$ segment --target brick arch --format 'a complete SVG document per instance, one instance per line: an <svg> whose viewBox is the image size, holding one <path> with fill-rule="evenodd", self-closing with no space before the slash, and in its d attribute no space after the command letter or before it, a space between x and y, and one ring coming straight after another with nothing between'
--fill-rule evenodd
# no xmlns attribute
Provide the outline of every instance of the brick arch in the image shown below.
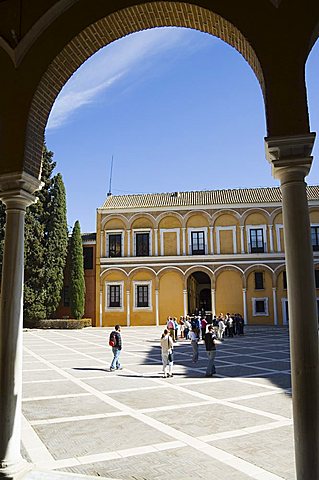
<svg viewBox="0 0 319 480"><path fill-rule="evenodd" d="M235 48L246 60L254 72L264 94L265 84L261 65L253 48L237 27L219 15L209 10L190 3L176 2L161 2L157 1L137 5L117 11L97 21L78 33L53 60L42 77L33 97L29 113L26 132L26 143L24 159L24 170L34 176L39 178L41 167L41 158L45 127L53 104L59 92L75 71L91 56L103 47L131 33L157 27L171 26L191 28L214 35Z"/></svg>

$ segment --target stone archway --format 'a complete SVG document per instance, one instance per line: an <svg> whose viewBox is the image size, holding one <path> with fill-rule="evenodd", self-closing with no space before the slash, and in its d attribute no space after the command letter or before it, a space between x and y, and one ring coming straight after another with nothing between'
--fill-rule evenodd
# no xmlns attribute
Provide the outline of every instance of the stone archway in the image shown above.
<svg viewBox="0 0 319 480"><path fill-rule="evenodd" d="M203 271L198 270L190 274L187 280L188 313L197 315L201 313L204 314L212 314L211 280L208 274Z"/></svg>

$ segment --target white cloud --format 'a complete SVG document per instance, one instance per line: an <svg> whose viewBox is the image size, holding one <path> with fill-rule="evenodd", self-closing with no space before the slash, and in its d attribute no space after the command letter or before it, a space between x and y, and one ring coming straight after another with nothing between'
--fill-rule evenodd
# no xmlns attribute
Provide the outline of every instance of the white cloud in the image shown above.
<svg viewBox="0 0 319 480"><path fill-rule="evenodd" d="M185 29L171 28L156 28L131 35L111 44L106 48L99 51L86 62L71 78L62 90L57 98L50 115L47 128L52 129L60 127L69 120L72 114L85 105L91 104L95 100L96 96L127 77L132 71L137 72L143 68L147 62L151 62L155 57L177 46L185 47L185 40L188 44Z"/></svg>

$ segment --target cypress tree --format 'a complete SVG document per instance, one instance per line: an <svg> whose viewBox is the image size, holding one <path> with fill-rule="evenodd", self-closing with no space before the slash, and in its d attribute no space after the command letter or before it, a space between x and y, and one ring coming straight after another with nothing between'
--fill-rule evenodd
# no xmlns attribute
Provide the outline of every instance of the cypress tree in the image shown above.
<svg viewBox="0 0 319 480"><path fill-rule="evenodd" d="M45 254L44 264L45 266L45 277L44 281L46 296L46 317L48 318L54 313L58 306L61 297L61 293L63 285L64 269L66 261L68 242L68 236L66 212L66 195L63 180L61 174L57 174L52 180L50 191L50 196L46 198L44 205L45 215L44 224L46 229L44 238Z"/></svg>
<svg viewBox="0 0 319 480"><path fill-rule="evenodd" d="M82 318L84 313L85 299L85 283L84 276L83 255L83 251L81 233L79 220L77 220L74 226L70 242L71 275L70 296L70 303L72 316L77 319Z"/></svg>

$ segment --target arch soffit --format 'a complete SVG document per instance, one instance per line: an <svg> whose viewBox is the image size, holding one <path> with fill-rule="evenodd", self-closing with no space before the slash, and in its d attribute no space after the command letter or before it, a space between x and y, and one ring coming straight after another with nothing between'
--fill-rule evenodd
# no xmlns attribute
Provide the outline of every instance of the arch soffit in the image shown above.
<svg viewBox="0 0 319 480"><path fill-rule="evenodd" d="M91 56L101 48L120 38L135 32L162 26L172 26L190 28L214 35L235 48L246 60L254 72L260 84L263 94L265 90L265 83L261 65L255 51L239 29L221 16L209 10L194 4L181 2L164 2L157 1L143 3L122 9L105 16L78 33L60 52L51 62L41 78L32 100L27 126L26 144L24 160L24 170L37 178L41 167L41 158L45 127L54 101L62 88L74 72ZM60 9L58 15L68 8L73 4L74 0L60 0L59 5ZM24 44L25 54L35 40L30 37L28 49ZM47 27L42 26L42 31Z"/></svg>
<svg viewBox="0 0 319 480"><path fill-rule="evenodd" d="M198 210L194 210L187 213L184 217L184 225L182 226L187 226L187 223L190 218L196 215L203 215L207 220L209 225L211 225L211 216L207 211L200 209Z"/></svg>
<svg viewBox="0 0 319 480"><path fill-rule="evenodd" d="M156 220L154 216L146 212L144 213L137 213L132 216L128 221L128 224L129 228L132 228L134 222L139 219L142 218L146 218L150 220L152 224L153 228L157 228L155 227L156 223Z"/></svg>
<svg viewBox="0 0 319 480"><path fill-rule="evenodd" d="M246 221L249 216L250 215L254 213L259 213L265 216L267 218L265 218L267 225L269 222L270 216L269 212L262 208L255 207L247 209L243 214L242 213L241 220L244 225Z"/></svg>
<svg viewBox="0 0 319 480"><path fill-rule="evenodd" d="M183 225L184 218L180 213L176 212L172 211L173 212L168 211L166 212L164 212L157 216L155 220L156 222L156 228L158 227L160 223L163 219L171 216L177 218L180 222L182 227Z"/></svg>
<svg viewBox="0 0 319 480"><path fill-rule="evenodd" d="M212 225L214 225L214 224L219 217L225 215L230 215L234 217L239 223L241 219L241 215L235 210L231 209L226 209L217 212L212 215L211 218Z"/></svg>
<svg viewBox="0 0 319 480"><path fill-rule="evenodd" d="M103 219L101 223L101 229L103 230L108 222L112 220L121 220L126 228L128 228L129 223L127 218L123 215L119 214L112 214L108 215L104 218Z"/></svg>

